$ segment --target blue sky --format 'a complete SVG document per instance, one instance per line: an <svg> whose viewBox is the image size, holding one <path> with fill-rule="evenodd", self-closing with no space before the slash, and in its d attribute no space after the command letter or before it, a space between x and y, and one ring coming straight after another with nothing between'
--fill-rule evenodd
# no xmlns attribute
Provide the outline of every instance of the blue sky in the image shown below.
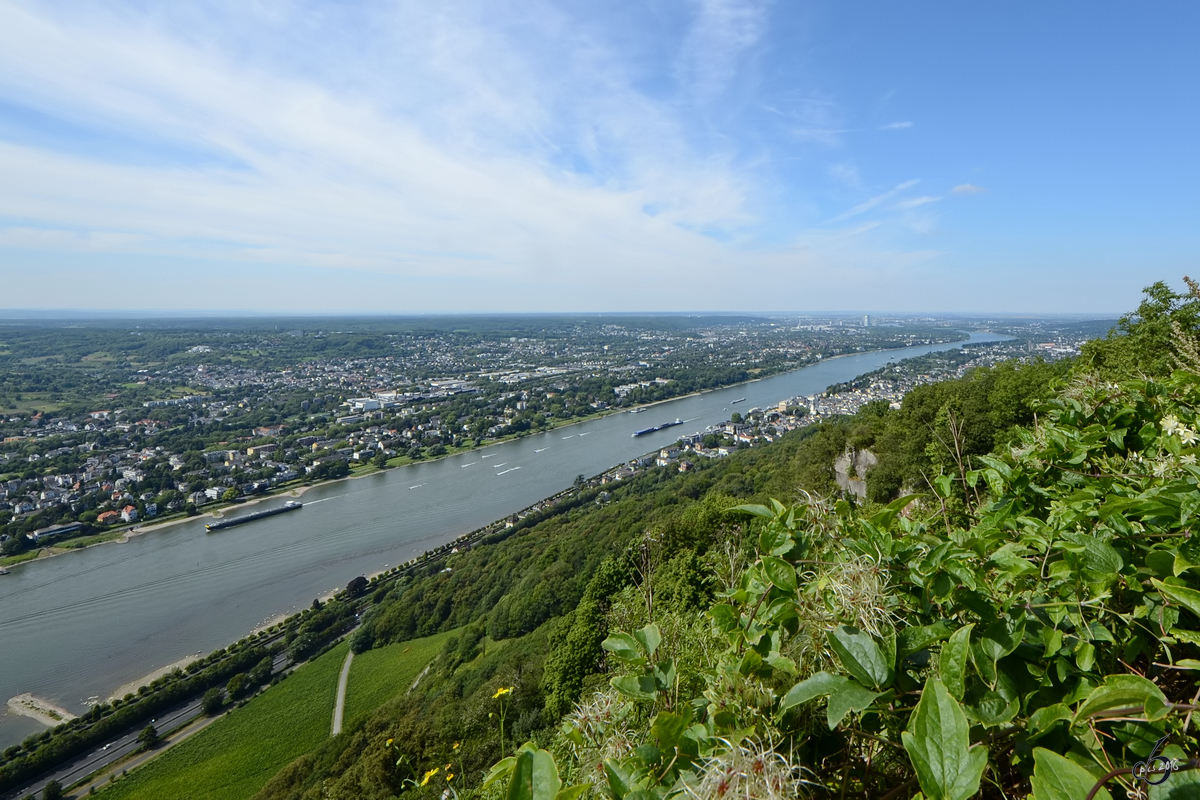
<svg viewBox="0 0 1200 800"><path fill-rule="evenodd" d="M322 312L703 310L770 311L834 310L1111 313L1134 308L1143 285L1196 272L1200 235L1196 32L1200 10L1193 2L1021 2L1017 3L682 0L536 2L228 0L201 3L0 0L0 308L205 309Z"/></svg>

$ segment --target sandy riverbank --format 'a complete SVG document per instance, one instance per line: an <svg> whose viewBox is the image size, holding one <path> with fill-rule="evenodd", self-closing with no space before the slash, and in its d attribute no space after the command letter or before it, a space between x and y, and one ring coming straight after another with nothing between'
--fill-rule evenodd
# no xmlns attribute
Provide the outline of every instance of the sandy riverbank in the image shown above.
<svg viewBox="0 0 1200 800"><path fill-rule="evenodd" d="M141 678L125 683L112 692L106 702L110 702L115 699L121 698L130 693L136 693L139 688L150 683L159 678L176 670L182 670L201 656L191 655L154 671Z"/></svg>
<svg viewBox="0 0 1200 800"><path fill-rule="evenodd" d="M53 727L76 718L75 715L47 701L27 693L8 699L7 706L10 712L31 718L49 727Z"/></svg>

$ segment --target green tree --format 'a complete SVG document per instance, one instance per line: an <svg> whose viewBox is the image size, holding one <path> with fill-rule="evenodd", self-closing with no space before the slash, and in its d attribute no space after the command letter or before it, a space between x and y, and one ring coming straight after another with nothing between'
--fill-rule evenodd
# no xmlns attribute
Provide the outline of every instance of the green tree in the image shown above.
<svg viewBox="0 0 1200 800"><path fill-rule="evenodd" d="M43 789L42 795L43 800L62 800L64 793L62 786L57 780L50 780Z"/></svg>
<svg viewBox="0 0 1200 800"><path fill-rule="evenodd" d="M1141 376L1162 377L1170 374L1174 366L1173 332L1177 326L1194 341L1200 321L1200 300L1193 295L1176 293L1160 280L1143 290L1144 298L1135 311L1122 316L1117 325L1106 338L1089 341L1082 348L1080 361L1107 379L1114 380Z"/></svg>
<svg viewBox="0 0 1200 800"><path fill-rule="evenodd" d="M160 736L153 724L149 724L141 731L138 737L138 742L143 745L146 749L152 749L160 742Z"/></svg>
<svg viewBox="0 0 1200 800"><path fill-rule="evenodd" d="M238 495L237 489L231 487L224 492L221 497L222 501L226 502L230 502L237 499Z"/></svg>
<svg viewBox="0 0 1200 800"><path fill-rule="evenodd" d="M224 693L221 688L215 687L205 692L202 698L201 705L201 712L208 716L213 716L220 712L224 704Z"/></svg>

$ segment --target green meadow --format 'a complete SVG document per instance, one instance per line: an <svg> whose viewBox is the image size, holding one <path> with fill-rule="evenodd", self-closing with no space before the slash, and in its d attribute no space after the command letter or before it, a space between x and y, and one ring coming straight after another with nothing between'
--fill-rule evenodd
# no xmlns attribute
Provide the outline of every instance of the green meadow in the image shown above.
<svg viewBox="0 0 1200 800"><path fill-rule="evenodd" d="M252 797L278 770L329 736L338 676L349 645L342 643L311 663L302 666L279 683L190 738L126 776L105 787L97 796L106 800L153 798L157 800L241 800Z"/></svg>

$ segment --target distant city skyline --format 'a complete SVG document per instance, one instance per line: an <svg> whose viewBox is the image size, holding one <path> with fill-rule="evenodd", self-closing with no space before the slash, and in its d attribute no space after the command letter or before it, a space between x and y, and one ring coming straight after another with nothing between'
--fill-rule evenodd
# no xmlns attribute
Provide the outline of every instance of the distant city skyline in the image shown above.
<svg viewBox="0 0 1200 800"><path fill-rule="evenodd" d="M141 0L0 1L0 310L75 309L183 314L657 313L718 309L731 313L1074 314L1106 318L1135 308L1145 285L1199 272L1195 78L1200 62L1192 39L1200 7L1177 0L1136 7L1114 2L982 5L925 0L905 4L704 0L546 2L378 0L148 3Z"/></svg>

